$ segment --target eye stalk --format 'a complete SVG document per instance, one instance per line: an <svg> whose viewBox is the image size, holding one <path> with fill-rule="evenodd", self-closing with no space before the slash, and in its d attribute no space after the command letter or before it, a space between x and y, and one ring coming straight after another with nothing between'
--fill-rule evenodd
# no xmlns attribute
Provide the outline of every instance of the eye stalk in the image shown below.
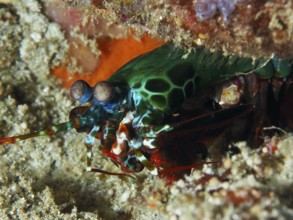
<svg viewBox="0 0 293 220"><path fill-rule="evenodd" d="M89 101L92 97L92 89L88 83L83 80L76 80L71 86L70 90L70 94L72 99L75 100L79 101L81 103L85 103Z"/></svg>
<svg viewBox="0 0 293 220"><path fill-rule="evenodd" d="M93 91L93 95L95 99L95 101L105 103L105 102L109 102L113 100L114 96L114 88L112 84L110 82L106 81L101 81L94 86Z"/></svg>

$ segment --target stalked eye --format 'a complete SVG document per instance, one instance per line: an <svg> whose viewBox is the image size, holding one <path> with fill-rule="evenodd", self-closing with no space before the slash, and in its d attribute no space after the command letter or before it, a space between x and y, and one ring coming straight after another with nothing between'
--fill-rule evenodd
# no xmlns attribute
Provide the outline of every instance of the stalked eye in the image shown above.
<svg viewBox="0 0 293 220"><path fill-rule="evenodd" d="M88 84L88 83L82 80L76 80L72 85L70 89L70 94L73 100L76 100L82 103L85 103L89 101L92 97L92 89Z"/></svg>
<svg viewBox="0 0 293 220"><path fill-rule="evenodd" d="M114 89L111 83L107 81L102 81L98 83L97 83L94 88L93 91L93 95L96 101L101 102L110 102L114 95Z"/></svg>

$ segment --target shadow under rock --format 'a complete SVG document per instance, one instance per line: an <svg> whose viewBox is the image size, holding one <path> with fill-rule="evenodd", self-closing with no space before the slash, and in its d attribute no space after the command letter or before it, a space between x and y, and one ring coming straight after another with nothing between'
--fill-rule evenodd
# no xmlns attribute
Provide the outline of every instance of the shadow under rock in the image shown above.
<svg viewBox="0 0 293 220"><path fill-rule="evenodd" d="M121 220L132 219L132 215L131 212L125 211L113 210L113 206L110 201L105 198L102 194L103 192L99 191L99 184L97 184L95 188L92 183L88 182L85 180L76 179L72 178L65 174L61 177L62 176L56 177L49 174L43 178L35 181L32 187L35 194L44 190L46 186L50 188L53 198L55 202L60 208L60 212L65 213L71 213L74 206L77 207L77 212L91 212L96 214L103 219L115 219L119 218Z"/></svg>

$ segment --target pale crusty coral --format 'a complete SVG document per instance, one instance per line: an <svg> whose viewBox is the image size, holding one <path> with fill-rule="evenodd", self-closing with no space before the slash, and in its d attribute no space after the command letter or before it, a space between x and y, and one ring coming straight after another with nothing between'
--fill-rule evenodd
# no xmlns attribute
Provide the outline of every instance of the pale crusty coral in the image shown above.
<svg viewBox="0 0 293 220"><path fill-rule="evenodd" d="M26 63L28 69L34 73L38 77L41 82L43 73L49 74L50 70L50 67L60 65L60 63L65 57L68 46L63 33L59 26L54 23L50 23L48 19L42 14L42 8L39 2L32 0L26 1L10 1L11 4L0 6L0 28L1 32L0 47L0 68L8 67L19 59Z"/></svg>
<svg viewBox="0 0 293 220"><path fill-rule="evenodd" d="M2 33L0 40L0 68L6 68L11 66L15 59L18 55L18 49L20 45L20 40L22 37L21 29L19 24L17 22L18 19L15 13L11 7L8 6L0 8L0 33Z"/></svg>
<svg viewBox="0 0 293 220"><path fill-rule="evenodd" d="M265 143L262 149L251 150L244 142L236 144L240 151L240 153L223 159L221 167L214 169L209 165L205 165L202 170L196 170L184 180L178 181L175 185L170 188L170 193L167 198L168 202L164 205L166 218L187 219L213 219L217 218L224 219L268 219L272 218L285 219L289 219L293 217L293 210L288 206L292 197L292 192L293 180L291 172L288 168L292 166L292 156L293 136L289 134L281 138L275 137L270 141L275 142L277 150L272 155L265 149L269 146Z"/></svg>
<svg viewBox="0 0 293 220"><path fill-rule="evenodd" d="M59 26L54 23L50 23L46 17L41 13L41 5L34 1L28 0L30 1L20 1L14 4L15 8L16 8L23 34L23 40L21 41L21 45L19 49L21 59L27 64L31 71L37 74L41 72L49 74L50 70L50 66L60 65L60 61L64 59L67 48L67 42Z"/></svg>

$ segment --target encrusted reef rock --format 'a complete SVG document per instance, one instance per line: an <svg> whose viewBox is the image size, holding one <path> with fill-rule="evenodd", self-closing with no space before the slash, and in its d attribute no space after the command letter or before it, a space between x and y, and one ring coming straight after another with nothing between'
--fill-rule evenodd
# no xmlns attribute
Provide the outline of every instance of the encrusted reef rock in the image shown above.
<svg viewBox="0 0 293 220"><path fill-rule="evenodd" d="M81 7L87 8L91 7L95 10L89 10L90 13L95 13L116 23L122 23L130 28L135 29L137 33L143 33L148 32L167 41L172 41L180 45L188 47L202 45L211 50L219 49L227 53L232 53L240 56L263 57L269 57L274 56L279 58L292 57L293 51L293 15L292 11L293 5L292 0L192 0L122 0L102 1L98 0L90 1L85 5L85 1L64 1L73 2Z"/></svg>

